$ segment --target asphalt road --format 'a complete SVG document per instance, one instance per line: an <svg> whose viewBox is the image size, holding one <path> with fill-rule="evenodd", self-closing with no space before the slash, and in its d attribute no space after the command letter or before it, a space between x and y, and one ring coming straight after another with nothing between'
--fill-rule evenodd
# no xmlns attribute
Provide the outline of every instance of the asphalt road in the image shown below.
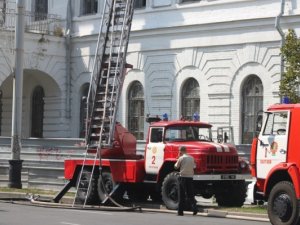
<svg viewBox="0 0 300 225"><path fill-rule="evenodd" d="M52 208L5 203L0 202L0 225L183 225L181 224L190 225L234 225L269 225L270 223L266 222L262 222L241 220L224 218L220 218L186 215L182 217L178 217L176 214L170 213L148 212L119 212L113 211L79 210L74 209Z"/></svg>

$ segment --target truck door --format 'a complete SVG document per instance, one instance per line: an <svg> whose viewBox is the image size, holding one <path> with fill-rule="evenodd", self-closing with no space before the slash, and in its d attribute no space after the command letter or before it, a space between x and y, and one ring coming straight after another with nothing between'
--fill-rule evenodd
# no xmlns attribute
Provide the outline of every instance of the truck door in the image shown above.
<svg viewBox="0 0 300 225"><path fill-rule="evenodd" d="M271 112L267 112L267 116L264 124L258 138L257 153L257 158L256 156L257 164L257 178L266 178L270 170L276 165L281 162L286 162L287 154L287 144L289 127L289 123L288 123L290 115L288 111L275 111Z"/></svg>
<svg viewBox="0 0 300 225"><path fill-rule="evenodd" d="M150 136L149 141L146 147L146 158L145 167L146 173L151 174L158 174L159 170L163 164L164 160L164 151L165 145L163 142L163 128L159 127L152 127L150 130Z"/></svg>

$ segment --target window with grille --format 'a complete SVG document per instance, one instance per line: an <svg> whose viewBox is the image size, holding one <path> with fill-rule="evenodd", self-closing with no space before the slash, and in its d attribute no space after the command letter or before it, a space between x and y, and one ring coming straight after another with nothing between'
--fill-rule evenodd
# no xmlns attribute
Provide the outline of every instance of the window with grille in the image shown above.
<svg viewBox="0 0 300 225"><path fill-rule="evenodd" d="M47 19L48 9L48 0L35 0L35 21L38 21Z"/></svg>
<svg viewBox="0 0 300 225"><path fill-rule="evenodd" d="M87 83L83 85L81 94L80 99L80 117L79 122L80 120L79 131L79 136L80 138L84 138L86 133L86 127L87 109L87 99L89 88L89 84Z"/></svg>
<svg viewBox="0 0 300 225"><path fill-rule="evenodd" d="M192 120L193 118L194 113L200 113L200 88L198 82L193 78L189 78L185 83L182 90L182 111L182 116L185 118L183 119Z"/></svg>
<svg viewBox="0 0 300 225"><path fill-rule="evenodd" d="M35 137L42 138L43 136L43 128L44 108L44 99L45 95L44 94L44 90L41 86L37 86L34 90L32 96L32 106L31 112L32 110L31 121L31 137Z"/></svg>
<svg viewBox="0 0 300 225"><path fill-rule="evenodd" d="M143 87L141 83L137 81L135 81L130 87L128 95L128 130L139 140L143 140L144 138L144 94Z"/></svg>
<svg viewBox="0 0 300 225"><path fill-rule="evenodd" d="M146 0L135 0L134 3L134 7L135 9L144 8L146 7Z"/></svg>
<svg viewBox="0 0 300 225"><path fill-rule="evenodd" d="M81 15L87 15L96 14L98 11L98 0L82 0L81 3Z"/></svg>
<svg viewBox="0 0 300 225"><path fill-rule="evenodd" d="M263 107L263 86L261 81L259 77L255 75L250 75L245 81L242 90L242 144L251 144L253 139L254 138L256 134L256 130L257 120L262 117Z"/></svg>

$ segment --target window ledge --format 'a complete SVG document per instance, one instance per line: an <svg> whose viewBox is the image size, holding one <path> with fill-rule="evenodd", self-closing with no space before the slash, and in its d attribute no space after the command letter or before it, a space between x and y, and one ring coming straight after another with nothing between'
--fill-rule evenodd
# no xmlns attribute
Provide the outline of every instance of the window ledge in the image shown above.
<svg viewBox="0 0 300 225"><path fill-rule="evenodd" d="M98 14L90 14L77 16L73 17L73 20L76 21L82 21L86 20L95 19L100 17L100 13L96 13Z"/></svg>

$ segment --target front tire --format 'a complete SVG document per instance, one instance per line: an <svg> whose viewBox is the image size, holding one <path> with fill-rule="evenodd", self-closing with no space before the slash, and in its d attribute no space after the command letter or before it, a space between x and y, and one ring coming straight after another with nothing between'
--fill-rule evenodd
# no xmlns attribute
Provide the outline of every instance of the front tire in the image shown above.
<svg viewBox="0 0 300 225"><path fill-rule="evenodd" d="M293 184L291 182L285 181L281 181L274 186L271 191L268 200L268 214L270 221L273 225L296 225L299 221L299 211L298 200L297 200Z"/></svg>
<svg viewBox="0 0 300 225"><path fill-rule="evenodd" d="M177 210L179 202L178 201L178 197L179 179L179 174L176 172L172 172L166 176L162 184L162 200L168 209L175 210Z"/></svg>

